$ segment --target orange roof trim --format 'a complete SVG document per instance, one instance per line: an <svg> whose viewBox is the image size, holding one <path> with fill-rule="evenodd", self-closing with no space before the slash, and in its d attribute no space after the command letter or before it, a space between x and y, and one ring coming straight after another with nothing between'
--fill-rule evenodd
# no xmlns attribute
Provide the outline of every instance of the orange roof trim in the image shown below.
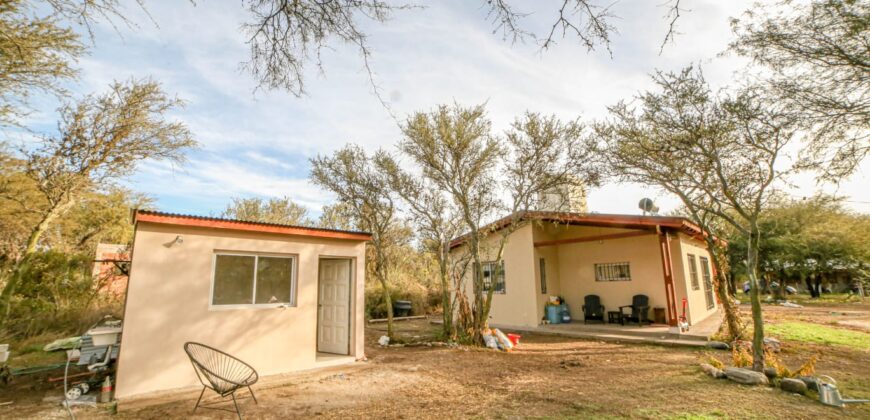
<svg viewBox="0 0 870 420"><path fill-rule="evenodd" d="M350 231L278 224L208 217L160 212L145 210L133 210L133 223L144 222L173 225L186 226L254 232L336 239L367 241L371 239L371 234L359 231Z"/></svg>

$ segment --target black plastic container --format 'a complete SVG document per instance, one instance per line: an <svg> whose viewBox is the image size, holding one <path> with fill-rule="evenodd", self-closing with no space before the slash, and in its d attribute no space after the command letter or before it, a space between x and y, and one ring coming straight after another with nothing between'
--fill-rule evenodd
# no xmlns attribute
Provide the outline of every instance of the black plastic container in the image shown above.
<svg viewBox="0 0 870 420"><path fill-rule="evenodd" d="M411 311L412 307L411 301L399 300L393 302L392 307L393 305L393 315L396 317L404 317L409 315Z"/></svg>

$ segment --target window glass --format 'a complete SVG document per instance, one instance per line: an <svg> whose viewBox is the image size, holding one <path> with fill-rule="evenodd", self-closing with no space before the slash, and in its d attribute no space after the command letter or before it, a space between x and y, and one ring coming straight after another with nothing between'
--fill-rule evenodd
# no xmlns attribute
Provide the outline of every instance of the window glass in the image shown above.
<svg viewBox="0 0 870 420"><path fill-rule="evenodd" d="M248 304L252 304L252 295L254 275L255 256L216 255L212 304L217 305Z"/></svg>
<svg viewBox="0 0 870 420"><path fill-rule="evenodd" d="M699 290L699 282L696 262L695 255L691 254L687 254L688 256L689 272L690 274L691 286L693 290Z"/></svg>
<svg viewBox="0 0 870 420"><path fill-rule="evenodd" d="M257 264L256 301L254 302L258 304L269 303L291 303L292 273L293 258L269 257L259 256Z"/></svg>

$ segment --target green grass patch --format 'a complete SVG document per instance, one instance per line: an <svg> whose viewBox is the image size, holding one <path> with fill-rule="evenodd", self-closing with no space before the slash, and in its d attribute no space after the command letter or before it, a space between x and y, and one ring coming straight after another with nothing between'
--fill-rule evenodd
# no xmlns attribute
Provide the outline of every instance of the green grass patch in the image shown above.
<svg viewBox="0 0 870 420"><path fill-rule="evenodd" d="M783 339L788 340L829 345L835 345L864 350L870 349L870 334L866 333L810 323L802 322L782 322L784 323L773 324L765 326L766 331Z"/></svg>

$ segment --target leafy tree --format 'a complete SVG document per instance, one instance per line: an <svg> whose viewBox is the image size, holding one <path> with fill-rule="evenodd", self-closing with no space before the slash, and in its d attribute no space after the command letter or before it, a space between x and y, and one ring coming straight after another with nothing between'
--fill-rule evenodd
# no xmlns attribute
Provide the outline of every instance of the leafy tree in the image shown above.
<svg viewBox="0 0 870 420"><path fill-rule="evenodd" d="M810 140L804 153L802 165L819 171L824 178L835 180L851 174L870 151L870 37L870 2L858 0L814 0L808 3L784 0L771 5L757 5L741 19L732 21L733 31L737 37L730 45L731 50L754 61L772 72L766 82L767 90L774 100L785 105L792 111L800 114L802 120L810 131Z"/></svg>
<svg viewBox="0 0 870 420"><path fill-rule="evenodd" d="M487 324L495 283L484 286L483 255L500 262L509 235L520 226L523 212L536 208L543 192L558 191L564 187L595 183L597 179L591 167L592 156L581 143L583 127L575 121L564 123L555 118L528 113L514 122L502 137L491 134L491 124L482 105L466 108L457 105L453 107L442 106L429 113L419 112L410 117L403 127L404 137L399 148L418 165L423 176L433 187L444 192L448 201L455 209L458 223L466 232L462 239L467 261L472 268L473 300L470 308L472 340L480 342L482 332ZM504 223L486 225L494 218L506 212ZM488 241L491 234L495 234L496 241ZM503 193L511 197L506 202L502 197Z"/></svg>
<svg viewBox="0 0 870 420"><path fill-rule="evenodd" d="M60 95L64 93L62 82L75 76L76 72L70 62L84 53L84 48L76 34L70 29L59 26L58 20L53 17L32 17L29 5L22 0L12 0L0 3L0 125L20 124L18 119L29 111L29 97L35 92L44 92Z"/></svg>
<svg viewBox="0 0 870 420"><path fill-rule="evenodd" d="M183 151L196 145L185 125L169 119L167 114L183 104L180 100L167 96L156 82L145 80L113 84L107 93L88 96L76 103L63 106L57 135L44 137L39 148L21 151L25 157L25 175L32 181L45 205L38 209L33 209L37 214L21 254L24 259L35 253L44 233L59 218L80 202L85 194L97 186L110 185L114 180L132 173L140 161L147 159L165 159L175 162L183 162ZM7 313L9 298L17 286L14 275L7 281L0 299Z"/></svg>
<svg viewBox="0 0 870 420"><path fill-rule="evenodd" d="M267 200L260 198L232 198L232 201L222 213L222 217L243 220L280 224L297 225L312 225L313 223L308 217L308 211L305 207L294 202L287 196L279 198L270 198Z"/></svg>
<svg viewBox="0 0 870 420"><path fill-rule="evenodd" d="M349 206L340 202L330 205L323 206L321 214L317 222L317 226L323 228L343 230L359 230L353 215L352 210Z"/></svg>
<svg viewBox="0 0 870 420"><path fill-rule="evenodd" d="M376 158L369 157L359 146L349 145L333 153L332 157L319 155L311 160L312 168L311 176L314 183L336 194L341 205L350 210L356 226L372 234L371 247L374 277L381 283L387 314L387 337L393 338L393 317L391 293L391 275L395 265L392 257L397 246L401 244L401 230L397 228L398 217L394 193L391 188L387 175L377 169L373 162L382 151L376 152Z"/></svg>
<svg viewBox="0 0 870 420"><path fill-rule="evenodd" d="M753 344L753 369L761 371L764 365L763 336L763 319L758 289L759 241L762 233L759 224L776 182L782 180L790 168L784 160L784 149L792 139L797 125L793 115L781 111L749 91L717 95L712 93L699 70L689 67L678 73L656 73L653 79L659 90L641 94L638 98L640 109L636 109L624 101L610 108L610 120L598 126L596 133L604 140L612 162L620 163L618 169L626 178L658 186L677 195L693 215L693 219L711 232L707 217L714 216L737 231L747 250L744 262L751 286L750 299L754 329Z"/></svg>
<svg viewBox="0 0 870 420"><path fill-rule="evenodd" d="M152 206L151 198L114 185L95 185L81 193L81 199L41 238L41 244L46 248L66 252L91 254L97 243L104 242L127 244L132 238L132 227L130 223L130 211L135 208L148 208ZM35 183L26 173L26 161L0 149L0 216L0 267L10 268L10 263L21 259L24 244L48 204Z"/></svg>
<svg viewBox="0 0 870 420"><path fill-rule="evenodd" d="M799 200L786 197L779 197L772 201L759 224L762 234L759 243L759 264L763 271L775 274L779 278L780 288L773 291L781 297L788 278L796 278L807 287L813 297L819 297L823 280L834 271L844 272L856 280L864 276L863 269L870 257L870 250L865 244L866 235L870 232L870 219L865 215L851 213L844 209L841 201L828 196L818 196ZM738 241L730 251L736 260L745 254L745 245Z"/></svg>
<svg viewBox="0 0 870 420"><path fill-rule="evenodd" d="M131 211L135 209L145 209L153 207L153 200L147 196L115 185L111 185L105 188L82 194L82 198L67 213L64 218L57 223L59 229L52 229L45 235L50 248L72 253L84 253L91 254L98 243L132 244L133 234L133 227L130 221Z"/></svg>

